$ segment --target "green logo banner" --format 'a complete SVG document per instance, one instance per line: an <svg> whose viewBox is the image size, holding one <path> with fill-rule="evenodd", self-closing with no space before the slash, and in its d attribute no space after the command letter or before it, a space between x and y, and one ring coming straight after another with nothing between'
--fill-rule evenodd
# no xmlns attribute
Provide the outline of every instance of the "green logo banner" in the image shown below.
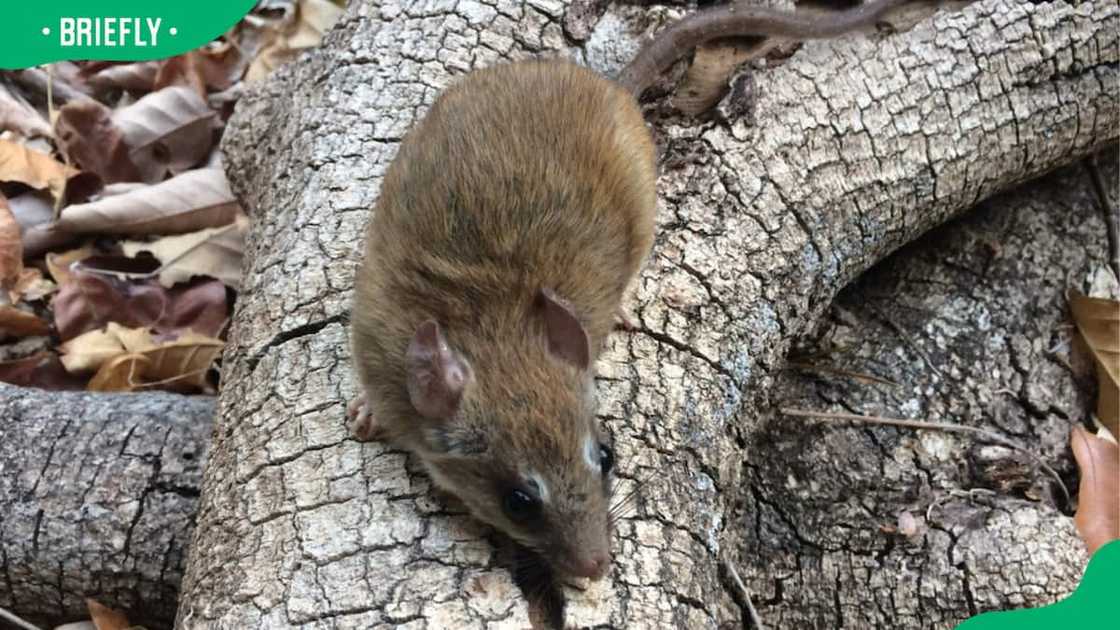
<svg viewBox="0 0 1120 630"><path fill-rule="evenodd" d="M229 29L254 6L255 0L42 0L8 7L0 26L0 68L17 69L63 60L91 60L136 61L170 57L204 45Z"/></svg>
<svg viewBox="0 0 1120 630"><path fill-rule="evenodd" d="M1115 540L1101 548L1094 554L1076 591L1064 600L1043 608L984 613L972 618L957 626L957 630L1052 630L1068 628L1080 630L1115 628L1117 616L1115 609L1117 587L1120 583L1120 540Z"/></svg>

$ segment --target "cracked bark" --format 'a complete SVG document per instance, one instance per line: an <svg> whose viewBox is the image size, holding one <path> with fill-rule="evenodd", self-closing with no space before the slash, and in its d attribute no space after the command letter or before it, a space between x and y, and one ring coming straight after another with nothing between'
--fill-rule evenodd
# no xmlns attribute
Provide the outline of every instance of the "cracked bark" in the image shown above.
<svg viewBox="0 0 1120 630"><path fill-rule="evenodd" d="M1052 479L1010 450L970 436L879 427L808 423L801 419L770 415L748 438L750 448L786 463L782 467L749 464L744 480L751 490L732 518L743 534L737 543L742 573L760 600L760 614L775 627L823 627L832 625L840 610L849 627L922 626L950 627L964 616L988 610L1036 606L1065 597L1079 581L1087 557ZM1021 444L1057 469L1069 488L1076 490L1076 468L1067 447L1071 424L1083 421L1093 407L1091 366L1071 356L1072 334L1064 292L1107 276L1107 239L1086 172L1078 165L985 203L965 217L937 229L882 262L841 292L811 343L798 350L797 369L782 373L776 390L783 406L940 419L989 428ZM905 511L915 518L917 531L908 536L892 531ZM863 382L838 370L888 379L892 384ZM1117 172L1116 153L1111 150L1106 169ZM821 598L822 591L834 594L835 603Z"/></svg>
<svg viewBox="0 0 1120 630"><path fill-rule="evenodd" d="M154 628L171 625L194 518L214 408L214 399L167 394L115 395L53 392L0 385L0 606L42 625L88 618L84 597L90 596L129 612L131 622Z"/></svg>
<svg viewBox="0 0 1120 630"><path fill-rule="evenodd" d="M1117 9L1114 2L1036 3L984 0L955 13L938 13L904 33L805 45L792 59L754 76L753 116L724 123L650 114L667 165L659 181L658 239L631 306L641 330L615 336L599 367L603 419L615 438L623 483L656 472L634 513L617 531L615 574L570 601L569 622L580 626L717 628L741 623L742 614L719 569L718 558L729 553L763 603L763 614L823 627L886 620L908 626L943 627L979 608L1015 604L1003 592L1035 605L1072 586L1083 558L1071 553L1031 554L1036 538L996 538L1016 564L1005 568L978 542L985 534L947 517L932 518L927 547L886 546L870 518L914 498L899 488L867 486L881 475L863 451L884 452L907 437L877 430L831 430L829 440L855 439L843 461L865 480L862 496L791 495L778 482L787 470L815 471L825 444L774 450L806 430L767 420L787 349L815 325L841 287L902 245L998 191L1082 157L1117 137ZM402 453L348 439L343 402L354 392L346 340L347 308L360 237L386 166L406 129L456 75L496 61L558 51L609 75L635 46L643 25L666 9L610 5L579 46L564 40L565 2L459 2L355 3L321 49L241 101L224 139L231 181L256 220L247 248L246 280L226 355L222 401L179 611L179 627L468 628L526 626L526 610L478 525L442 506ZM929 463L915 457L897 464L899 484L919 479L933 491L952 483ZM870 584L877 589L877 613L858 597ZM1066 455L1052 450L1045 455L1068 472ZM950 419L980 422L980 416L960 413ZM812 512L819 503L841 512Z"/></svg>

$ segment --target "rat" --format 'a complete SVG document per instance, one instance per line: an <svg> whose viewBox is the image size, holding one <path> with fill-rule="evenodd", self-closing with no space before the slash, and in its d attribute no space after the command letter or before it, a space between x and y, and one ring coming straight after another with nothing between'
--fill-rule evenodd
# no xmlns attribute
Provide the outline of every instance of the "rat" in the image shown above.
<svg viewBox="0 0 1120 630"><path fill-rule="evenodd" d="M426 116L407 133L385 175L366 237L364 259L357 270L350 326L353 360L364 394L351 405L352 430L359 439L383 439L416 455L437 487L457 498L471 513L544 562L544 576L603 578L610 565L610 487L615 458L610 438L597 422L594 364L615 324L623 298L654 244L657 169L654 145L637 100L658 74L700 42L735 34L803 39L832 36L870 25L901 0L879 0L843 12L805 14L738 5L706 9L664 29L614 81L565 60L540 60L503 64L470 72L436 98Z"/></svg>
<svg viewBox="0 0 1120 630"><path fill-rule="evenodd" d="M367 396L357 429L361 437L380 436L416 454L437 486L458 498L473 515L544 557L564 575L599 579L609 565L608 485L614 459L609 439L597 424L593 366L615 321L623 295L654 243L655 148L635 99L620 86L585 68L561 60L499 65L472 73L439 96L424 119L407 134L386 174L367 235L365 259L357 271L351 318L352 355Z"/></svg>

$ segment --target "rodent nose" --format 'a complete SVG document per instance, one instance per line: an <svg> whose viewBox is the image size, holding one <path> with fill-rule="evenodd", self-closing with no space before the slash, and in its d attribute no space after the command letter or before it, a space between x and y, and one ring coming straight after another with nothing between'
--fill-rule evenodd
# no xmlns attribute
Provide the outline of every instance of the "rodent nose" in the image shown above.
<svg viewBox="0 0 1120 630"><path fill-rule="evenodd" d="M607 554L602 552L596 552L578 561L576 565L577 575L581 577L586 577L595 580L601 579L605 575L609 562L609 558Z"/></svg>

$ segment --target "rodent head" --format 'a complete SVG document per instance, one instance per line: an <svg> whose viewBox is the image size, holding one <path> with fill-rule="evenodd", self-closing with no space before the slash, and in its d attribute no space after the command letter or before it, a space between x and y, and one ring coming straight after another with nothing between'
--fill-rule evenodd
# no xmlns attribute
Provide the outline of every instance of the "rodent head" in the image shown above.
<svg viewBox="0 0 1120 630"><path fill-rule="evenodd" d="M438 485L455 495L478 517L542 556L561 574L598 579L605 574L610 560L608 502L614 457L609 442L598 428L588 336L568 303L547 290L541 290L529 312L523 340L492 340L493 351L475 351L469 357L449 343L438 323L430 319L419 326L409 346L407 356L409 397L424 424L415 450Z"/></svg>

